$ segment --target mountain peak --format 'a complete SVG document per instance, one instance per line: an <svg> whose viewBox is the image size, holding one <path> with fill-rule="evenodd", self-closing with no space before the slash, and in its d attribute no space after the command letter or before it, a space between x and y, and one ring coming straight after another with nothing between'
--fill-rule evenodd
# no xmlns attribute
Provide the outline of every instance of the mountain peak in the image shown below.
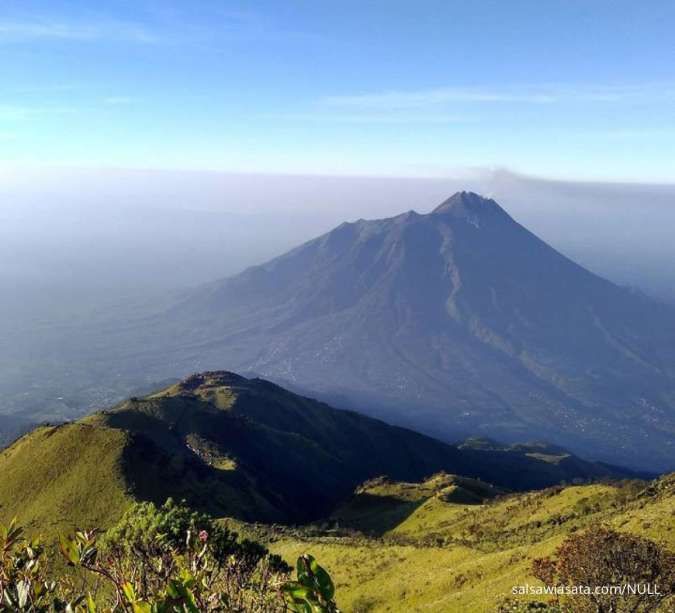
<svg viewBox="0 0 675 613"><path fill-rule="evenodd" d="M431 213L433 215L445 215L450 214L455 217L470 217L481 216L487 214L506 214L504 210L492 199L486 198L474 192L468 191L461 191L456 193L436 207Z"/></svg>
<svg viewBox="0 0 675 613"><path fill-rule="evenodd" d="M243 385L249 381L242 376L232 372L223 370L217 371L207 371L202 373L192 374L180 382L175 387L182 392L191 392L208 388L219 387L226 387L234 385Z"/></svg>
<svg viewBox="0 0 675 613"><path fill-rule="evenodd" d="M576 451L584 448L612 463L630 458L639 466L673 468L668 431L675 422L675 373L663 364L671 364L673 352L662 331L675 329L675 314L670 307L637 297L575 264L516 222L493 200L465 190L453 195L429 214L405 213L395 217L346 224L260 266L192 292L158 323L152 339L166 337L166 352L160 344L153 356L167 365L157 378L172 370L223 364L261 375L362 410L454 440L475 432L513 442L536 426L537 436ZM621 405L627 412L663 411L663 417L625 426L625 413L596 409ZM190 394L209 398L219 392L198 377L186 385L197 389ZM232 375L219 374L216 388ZM655 444L646 449L642 443L648 435Z"/></svg>

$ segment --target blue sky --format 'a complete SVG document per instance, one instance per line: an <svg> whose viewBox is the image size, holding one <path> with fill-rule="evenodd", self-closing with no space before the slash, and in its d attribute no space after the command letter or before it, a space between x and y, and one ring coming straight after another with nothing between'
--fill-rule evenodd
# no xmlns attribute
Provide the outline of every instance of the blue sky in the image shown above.
<svg viewBox="0 0 675 613"><path fill-rule="evenodd" d="M110 0L105 2L0 0L0 161L5 165L59 165L338 174L438 176L457 168L504 167L541 176L638 181L672 181L675 174L675 4L670 0L625 0L321 1Z"/></svg>

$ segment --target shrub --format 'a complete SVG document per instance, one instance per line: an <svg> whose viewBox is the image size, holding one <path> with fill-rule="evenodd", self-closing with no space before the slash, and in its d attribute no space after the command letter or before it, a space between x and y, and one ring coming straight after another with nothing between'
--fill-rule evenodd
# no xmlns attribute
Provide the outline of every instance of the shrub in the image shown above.
<svg viewBox="0 0 675 613"><path fill-rule="evenodd" d="M590 593L564 594L560 599L567 609L575 612L636 612L657 610L659 605L672 598L675 591L675 555L654 542L641 537L617 532L603 527L596 526L582 533L575 534L567 538L557 550L555 558L540 558L533 561L533 574L547 585L591 587ZM624 588L624 593L595 593L594 589L609 586L624 586L639 585L646 592L648 586L653 593L629 593L628 589Z"/></svg>
<svg viewBox="0 0 675 613"><path fill-rule="evenodd" d="M78 531L71 537L59 538L60 551L68 564L78 572L50 576L55 566L38 542L25 540L21 529L13 522L7 527L0 526L0 613L44 613L54 611L95 613L99 611L116 611L132 613L236 613L240 612L275 613L285 611L321 613L337 613L333 583L327 572L308 554L298 559L296 581L289 580L290 567L278 556L269 554L265 547L253 541L239 538L237 534L221 526L211 518L169 500L159 508L149 502L133 505L119 523L102 536L96 531Z"/></svg>
<svg viewBox="0 0 675 613"><path fill-rule="evenodd" d="M24 538L23 531L14 520L7 526L0 525L0 613L18 612L45 613L52 611L78 610L84 601L84 597L78 597L71 601L66 596L72 592L70 582L63 580L60 584L48 578L44 555L45 549L37 539L30 541Z"/></svg>

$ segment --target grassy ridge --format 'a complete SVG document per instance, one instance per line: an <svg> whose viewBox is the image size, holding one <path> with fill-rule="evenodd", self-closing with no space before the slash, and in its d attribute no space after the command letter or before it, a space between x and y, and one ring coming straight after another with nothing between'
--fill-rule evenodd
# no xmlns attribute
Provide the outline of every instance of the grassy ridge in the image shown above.
<svg viewBox="0 0 675 613"><path fill-rule="evenodd" d="M312 552L332 572L338 586L339 604L347 611L420 611L475 612L494 611L499 600L510 595L513 585L540 584L531 574L532 559L553 553L565 537L594 523L604 523L616 529L643 535L675 549L675 476L671 475L646 488L644 483L596 484L558 488L486 499L482 504L454 502L445 498L437 484L428 481L419 485L379 481L358 490L353 499L336 512L333 518L355 527L380 536L287 534L275 537L271 549L289 559L304 551ZM399 521L391 526L391 520L398 512ZM376 517L382 518L378 527Z"/></svg>
<svg viewBox="0 0 675 613"><path fill-rule="evenodd" d="M50 534L65 526L107 526L121 515L131 500L149 500L162 504L167 497L186 500L193 507L219 517L233 517L250 521L303 522L326 516L362 482L385 473L395 480L417 481L439 470L473 476L509 489L537 488L566 480L612 475L612 471L601 465L578 460L561 451L534 459L528 450L458 447L351 412L337 410L259 379L247 379L226 371L196 375L149 396L131 399L114 408L66 425L41 427L23 437L0 454L0 520L6 521L16 514L24 525L34 526ZM476 486L467 482L454 493L455 501L476 500Z"/></svg>

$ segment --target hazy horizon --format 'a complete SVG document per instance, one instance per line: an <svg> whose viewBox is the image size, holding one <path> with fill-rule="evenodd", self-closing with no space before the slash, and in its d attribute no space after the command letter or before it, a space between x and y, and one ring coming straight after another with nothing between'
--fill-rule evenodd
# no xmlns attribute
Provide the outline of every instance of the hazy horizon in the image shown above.
<svg viewBox="0 0 675 613"><path fill-rule="evenodd" d="M504 169L477 168L459 169L447 177L366 177L117 169L53 168L15 168L0 176L0 223L1 248L6 254L0 265L0 278L44 282L51 278L77 284L78 266L84 277L106 272L108 283L162 289L193 285L233 274L248 266L261 263L346 221L393 216L411 209L425 213L456 191L469 190L496 199L515 219L569 257L615 283L634 286L658 298L675 301L675 275L661 265L675 254L667 235L675 220L675 185L559 181L523 175Z"/></svg>

